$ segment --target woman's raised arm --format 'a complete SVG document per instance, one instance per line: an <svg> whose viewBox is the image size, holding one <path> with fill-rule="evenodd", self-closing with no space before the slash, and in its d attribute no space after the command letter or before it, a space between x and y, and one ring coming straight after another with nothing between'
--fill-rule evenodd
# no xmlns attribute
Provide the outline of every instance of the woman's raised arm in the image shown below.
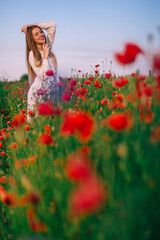
<svg viewBox="0 0 160 240"><path fill-rule="evenodd" d="M27 27L34 25L38 26L38 23L33 23L35 24L28 24L24 25L21 29L21 32L24 32L26 35L27 31Z"/></svg>
<svg viewBox="0 0 160 240"><path fill-rule="evenodd" d="M51 49L52 46L55 38L56 28L56 23L49 21L45 22L41 22L36 25L47 31L48 33L47 35L48 39L47 39Z"/></svg>

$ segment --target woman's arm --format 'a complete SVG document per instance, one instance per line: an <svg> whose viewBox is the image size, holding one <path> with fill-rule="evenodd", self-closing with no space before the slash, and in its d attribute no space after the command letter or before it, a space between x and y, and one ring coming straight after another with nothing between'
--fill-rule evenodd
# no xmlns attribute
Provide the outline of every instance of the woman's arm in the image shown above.
<svg viewBox="0 0 160 240"><path fill-rule="evenodd" d="M45 22L41 22L36 25L47 31L48 33L47 35L49 44L51 49L52 46L55 38L56 28L56 23L49 21Z"/></svg>
<svg viewBox="0 0 160 240"><path fill-rule="evenodd" d="M33 23L35 24L28 24L24 25L21 29L21 32L24 32L26 35L27 31L27 27L34 25L38 26L38 23Z"/></svg>
<svg viewBox="0 0 160 240"><path fill-rule="evenodd" d="M35 62L34 58L33 53L34 52L30 51L29 56L29 62L31 66L37 77L41 79L42 80L46 77L46 73L49 69L49 67L48 60L43 58L41 67L37 67L35 66Z"/></svg>

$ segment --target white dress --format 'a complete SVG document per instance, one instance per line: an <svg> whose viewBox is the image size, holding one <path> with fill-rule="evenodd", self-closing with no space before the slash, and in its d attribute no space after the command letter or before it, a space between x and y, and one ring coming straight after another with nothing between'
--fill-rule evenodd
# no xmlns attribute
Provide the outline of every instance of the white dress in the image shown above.
<svg viewBox="0 0 160 240"><path fill-rule="evenodd" d="M36 67L35 64L33 53L34 52L30 51L29 56L29 62L32 68L36 75L36 76L32 85L30 86L27 97L27 122L31 122L31 118L28 113L31 109L33 112L36 103L40 103L44 101L50 101L54 100L57 96L58 92L58 88L57 83L59 80L53 63L50 57L47 58L49 59L43 59L43 52L41 49L40 51L42 58L42 63L41 67ZM56 24L52 22L42 22L37 25L48 32L47 37L47 41L49 44L51 48L52 46L54 41L56 29ZM54 73L54 77L52 76L46 76L46 72L51 69ZM36 116L38 116L38 114L36 111Z"/></svg>

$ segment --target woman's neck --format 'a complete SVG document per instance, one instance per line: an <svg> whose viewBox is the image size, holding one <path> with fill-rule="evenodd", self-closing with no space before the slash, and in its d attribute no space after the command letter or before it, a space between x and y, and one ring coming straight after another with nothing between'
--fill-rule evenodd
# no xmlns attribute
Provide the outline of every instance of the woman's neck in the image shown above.
<svg viewBox="0 0 160 240"><path fill-rule="evenodd" d="M43 45L41 44L36 44L38 49L41 50L43 50Z"/></svg>

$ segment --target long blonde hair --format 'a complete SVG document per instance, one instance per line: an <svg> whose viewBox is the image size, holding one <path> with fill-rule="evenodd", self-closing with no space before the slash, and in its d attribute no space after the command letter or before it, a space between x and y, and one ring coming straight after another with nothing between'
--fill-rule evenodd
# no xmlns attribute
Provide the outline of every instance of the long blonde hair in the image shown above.
<svg viewBox="0 0 160 240"><path fill-rule="evenodd" d="M35 65L36 67L40 67L42 64L42 58L37 46L33 38L32 31L33 29L37 27L41 30L43 30L38 26L34 25L27 27L26 40L26 56L28 72L29 85L31 86L35 79L36 75L31 66L29 62L29 54L32 49L33 53L34 59L35 61ZM57 67L57 61L55 56L50 50L49 55L50 59L51 58L55 68L56 71Z"/></svg>

